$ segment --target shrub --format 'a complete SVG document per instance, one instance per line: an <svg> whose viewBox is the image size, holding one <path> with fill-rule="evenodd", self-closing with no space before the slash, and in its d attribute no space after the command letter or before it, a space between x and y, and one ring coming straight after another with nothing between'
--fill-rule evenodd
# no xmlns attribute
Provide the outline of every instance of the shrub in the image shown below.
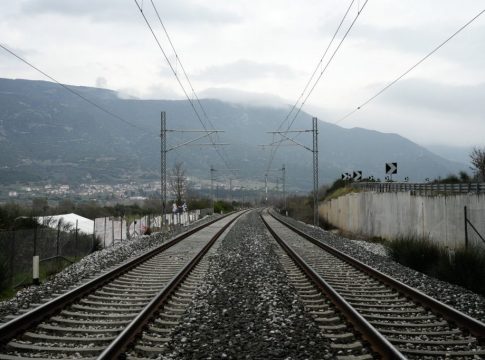
<svg viewBox="0 0 485 360"><path fill-rule="evenodd" d="M8 255L4 253L0 253L0 293L1 293L10 286L10 272L8 267L9 263L7 260L8 259Z"/></svg>
<svg viewBox="0 0 485 360"><path fill-rule="evenodd" d="M422 239L406 237L392 241L389 245L391 257L396 261L402 264L421 272L429 274L436 265L441 256L443 256L443 250L438 246L427 239Z"/></svg>
<svg viewBox="0 0 485 360"><path fill-rule="evenodd" d="M453 252L448 252L448 250L433 243L427 239L407 238L401 238L388 243L391 257L396 261L404 265L439 279L445 281L459 285L480 294L485 295L485 250L481 248L459 248Z"/></svg>
<svg viewBox="0 0 485 360"><path fill-rule="evenodd" d="M485 250L471 247L470 249L460 248L455 252L453 268L453 277L450 281L461 285L480 294L485 295Z"/></svg>
<svg viewBox="0 0 485 360"><path fill-rule="evenodd" d="M231 203L224 201L216 201L214 204L214 212L217 213L225 213L230 212L234 210L234 208Z"/></svg>

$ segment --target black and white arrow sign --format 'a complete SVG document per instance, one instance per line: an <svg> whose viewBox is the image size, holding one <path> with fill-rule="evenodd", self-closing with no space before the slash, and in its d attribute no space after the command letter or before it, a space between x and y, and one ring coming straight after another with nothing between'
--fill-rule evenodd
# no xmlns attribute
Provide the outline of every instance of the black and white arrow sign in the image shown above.
<svg viewBox="0 0 485 360"><path fill-rule="evenodd" d="M353 174L353 179L356 181L360 181L362 178L362 171L354 171Z"/></svg>
<svg viewBox="0 0 485 360"><path fill-rule="evenodd" d="M348 173L343 173L341 176L342 180L349 180L351 179L351 175Z"/></svg>
<svg viewBox="0 0 485 360"><path fill-rule="evenodd" d="M385 173L388 175L397 174L397 162L393 162L391 163L386 163L386 169Z"/></svg>

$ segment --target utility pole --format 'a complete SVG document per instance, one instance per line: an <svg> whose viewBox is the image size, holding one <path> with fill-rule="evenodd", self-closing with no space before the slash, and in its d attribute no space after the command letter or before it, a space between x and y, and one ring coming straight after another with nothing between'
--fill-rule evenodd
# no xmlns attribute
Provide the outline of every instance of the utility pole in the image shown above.
<svg viewBox="0 0 485 360"><path fill-rule="evenodd" d="M268 146L279 146L283 145L282 143L286 141L290 142L289 146L290 145L296 145L301 147L313 153L313 199L314 225L318 227L318 129L317 118L313 116L312 123L312 130L297 130L275 131L268 133L275 134L279 134L282 139L278 141L274 141ZM299 134L304 133L308 133L311 132L313 136L313 144L312 149L303 144L296 141L294 136L292 139L288 134L292 133Z"/></svg>
<svg viewBox="0 0 485 360"><path fill-rule="evenodd" d="M268 175L266 172L265 177L265 200L266 204L268 200L268 182L267 184L268 179Z"/></svg>
<svg viewBox="0 0 485 360"><path fill-rule="evenodd" d="M216 170L216 168L215 170L211 164L210 171L211 189L211 202L212 210L214 207L214 173Z"/></svg>
<svg viewBox="0 0 485 360"><path fill-rule="evenodd" d="M283 163L282 171L283 189L284 203L284 207L286 213L287 211L287 205L286 188L286 169L284 164Z"/></svg>
<svg viewBox="0 0 485 360"><path fill-rule="evenodd" d="M313 137L313 199L314 221L314 226L318 226L319 221L318 220L318 185L319 181L318 176L318 129L317 118L313 117L312 121L313 125L312 127Z"/></svg>
<svg viewBox="0 0 485 360"><path fill-rule="evenodd" d="M234 179L230 178L229 180L230 184L230 199L231 205L233 200L232 191L232 180Z"/></svg>
<svg viewBox="0 0 485 360"><path fill-rule="evenodd" d="M167 154L168 152L184 146L192 145L199 146L212 146L229 145L224 143L199 143L196 141L206 138L215 133L223 132L219 130L182 130L172 129L168 130L166 127L166 114L163 110L161 113L161 135L160 133L161 141L161 188L162 224L165 222L164 218L166 210L167 196ZM195 138L174 146L167 148L167 132L188 133L200 133L204 134Z"/></svg>
<svg viewBox="0 0 485 360"><path fill-rule="evenodd" d="M166 206L167 194L167 171L166 160L167 148L166 135L167 131L166 126L166 114L163 110L161 113L161 198L162 204L161 202L162 214L161 225L164 225L165 221Z"/></svg>

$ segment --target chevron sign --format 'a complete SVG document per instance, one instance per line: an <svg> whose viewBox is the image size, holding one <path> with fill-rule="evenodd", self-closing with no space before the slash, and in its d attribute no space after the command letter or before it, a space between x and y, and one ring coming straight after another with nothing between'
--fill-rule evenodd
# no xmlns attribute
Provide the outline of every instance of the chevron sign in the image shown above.
<svg viewBox="0 0 485 360"><path fill-rule="evenodd" d="M386 163L385 172L388 175L397 174L397 162L394 162L390 163Z"/></svg>

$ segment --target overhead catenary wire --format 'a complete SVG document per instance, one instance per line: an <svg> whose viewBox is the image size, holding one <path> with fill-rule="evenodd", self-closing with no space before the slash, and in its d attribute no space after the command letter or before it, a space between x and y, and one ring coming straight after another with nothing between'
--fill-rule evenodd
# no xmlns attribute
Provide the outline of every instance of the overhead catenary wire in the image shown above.
<svg viewBox="0 0 485 360"><path fill-rule="evenodd" d="M288 130L292 126L298 115L315 88L334 58L338 51L350 32L369 0L366 0L360 9L339 43L337 47L334 51L327 63L320 73L304 100L298 109L297 113L294 116L288 127Z"/></svg>
<svg viewBox="0 0 485 360"><path fill-rule="evenodd" d="M150 0L157 17L170 45L175 56L176 66L179 65L190 88L205 118L209 124L212 129L215 129L215 127L210 119L192 84L187 73L179 55L176 50L170 35L167 30L165 26L158 10L153 0ZM219 138L218 133L215 133L214 137L217 139ZM221 152L225 153L224 148ZM219 149L216 148L216 151L219 152ZM210 137L212 143L214 143ZM223 156L220 153L219 156Z"/></svg>
<svg viewBox="0 0 485 360"><path fill-rule="evenodd" d="M205 131L208 131L207 127L201 117L195 106L193 101L189 96L183 84L167 54L163 48L155 32L138 1L134 0L134 1L142 16L157 45L158 46L177 81L196 116ZM227 169L231 169L227 161L224 157L220 152L211 136L209 138L216 152L219 156L223 162Z"/></svg>
<svg viewBox="0 0 485 360"><path fill-rule="evenodd" d="M95 107L99 110L134 128L135 128L147 134L151 134L149 131L127 120L120 116L105 108L76 91L67 85L63 84L47 73L20 56L13 51L2 44L0 44L0 47L24 63L44 76L60 86L72 94L80 98L91 105Z"/></svg>
<svg viewBox="0 0 485 360"><path fill-rule="evenodd" d="M358 10L357 14L354 18L337 46L334 50L332 54L324 67L315 81L304 99L298 108L297 112L296 112L291 121L286 128L286 132L288 132L295 121L301 110L305 104L320 80L326 71L338 52L363 10L367 4L369 0L366 0L362 6ZM354 2L353 0L350 5L340 23L322 59L326 54L332 42L333 42L341 27L343 22L347 16L348 13ZM281 144L280 141L274 148L270 156L270 159L268 163L267 170L271 168L275 155ZM317 70L321 63L319 63L316 70ZM308 89L308 83L306 87ZM312 74L312 79L314 76Z"/></svg>
<svg viewBox="0 0 485 360"><path fill-rule="evenodd" d="M161 25L164 32L175 55L176 61L180 66L186 80L189 85L192 92L197 101L199 106L203 113L205 117L209 122L212 127L214 126L211 124L206 112L197 95L190 80L186 71L174 46L170 36L163 22L156 6L153 1L154 0L150 0L153 8Z"/></svg>
<svg viewBox="0 0 485 360"><path fill-rule="evenodd" d="M430 57L462 31L466 28L473 22L479 18L485 12L485 8L484 10L482 10L475 16L450 36L433 49L426 55L400 75L360 105L334 123L337 124L345 120L371 102L407 75L422 63Z"/></svg>
<svg viewBox="0 0 485 360"><path fill-rule="evenodd" d="M356 0L351 0L351 1L338 26L326 48L322 56L315 67L313 72L300 95L286 116L280 124L277 129L277 131L280 130L283 125L288 119L305 94L307 90L315 76L325 57L334 41L342 26L355 1Z"/></svg>

